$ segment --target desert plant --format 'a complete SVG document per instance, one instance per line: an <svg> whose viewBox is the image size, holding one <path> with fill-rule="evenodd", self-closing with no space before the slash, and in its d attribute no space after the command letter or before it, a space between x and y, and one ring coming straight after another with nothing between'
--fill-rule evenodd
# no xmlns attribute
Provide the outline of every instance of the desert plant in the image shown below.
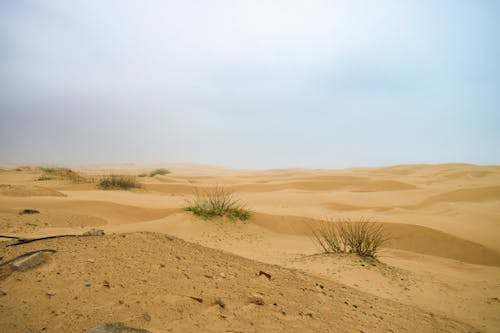
<svg viewBox="0 0 500 333"><path fill-rule="evenodd" d="M98 183L98 187L105 190L121 189L126 190L134 188L139 188L142 186L137 181L134 176L120 175L111 175L100 179Z"/></svg>
<svg viewBox="0 0 500 333"><path fill-rule="evenodd" d="M313 239L318 246L326 253L355 253L361 256L376 258L378 249L389 240L383 229L383 225L373 222L368 219L363 218L359 221L353 223L349 220L343 220L335 222L329 221L321 222L317 227L313 229Z"/></svg>
<svg viewBox="0 0 500 333"><path fill-rule="evenodd" d="M226 217L232 220L238 219L242 221L248 220L250 216L250 212L245 209L245 205L241 203L239 199L235 198L232 193L229 192L222 187L216 186L215 188L206 190L205 191L197 190L194 195L194 199L188 202L188 206L184 210L189 211L198 216L209 219L215 217Z"/></svg>
<svg viewBox="0 0 500 333"><path fill-rule="evenodd" d="M36 177L36 181L41 181L52 180L52 177L49 176L45 174L42 175L37 178Z"/></svg>
<svg viewBox="0 0 500 333"><path fill-rule="evenodd" d="M154 169L150 174L150 177L153 177L157 175L165 175L170 173L170 171L164 168Z"/></svg>
<svg viewBox="0 0 500 333"><path fill-rule="evenodd" d="M138 175L138 177L142 177L141 178L149 176L145 173L142 173Z"/></svg>
<svg viewBox="0 0 500 333"><path fill-rule="evenodd" d="M68 180L75 183L83 183L87 181L85 178L76 172L68 168L54 167L41 167L40 169L43 173L38 180L59 179L64 180ZM39 179L44 178L46 179Z"/></svg>

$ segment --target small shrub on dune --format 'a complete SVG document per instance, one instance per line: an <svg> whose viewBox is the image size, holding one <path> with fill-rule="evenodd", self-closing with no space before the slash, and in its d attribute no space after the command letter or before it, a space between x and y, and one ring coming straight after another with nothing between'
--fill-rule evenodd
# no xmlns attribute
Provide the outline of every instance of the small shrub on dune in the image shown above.
<svg viewBox="0 0 500 333"><path fill-rule="evenodd" d="M105 190L126 190L136 188L141 188L140 184L134 176L120 175L111 175L100 179L98 183L98 187Z"/></svg>
<svg viewBox="0 0 500 333"><path fill-rule="evenodd" d="M160 168L155 170L150 173L150 177L153 177L157 175L165 175L170 173L170 171L164 168Z"/></svg>
<svg viewBox="0 0 500 333"><path fill-rule="evenodd" d="M68 168L54 167L41 167L40 170L44 173L36 180L47 180L52 179L67 180L76 183L83 183L87 181L85 178L76 172Z"/></svg>
<svg viewBox="0 0 500 333"><path fill-rule="evenodd" d="M204 191L197 191L193 200L190 201L184 210L189 211L198 216L209 219L216 217L226 217L232 220L239 219L240 221L244 221L248 220L250 216L250 212L245 209L245 205L241 203L239 199L235 198L232 193L228 192L222 187L217 186L213 189Z"/></svg>
<svg viewBox="0 0 500 333"><path fill-rule="evenodd" d="M319 224L313 231L313 239L318 246L326 253L355 253L361 256L376 258L377 252L381 246L385 244L388 240L382 225L371 221L367 219L362 219L357 222L353 222L346 220L336 222L326 221Z"/></svg>

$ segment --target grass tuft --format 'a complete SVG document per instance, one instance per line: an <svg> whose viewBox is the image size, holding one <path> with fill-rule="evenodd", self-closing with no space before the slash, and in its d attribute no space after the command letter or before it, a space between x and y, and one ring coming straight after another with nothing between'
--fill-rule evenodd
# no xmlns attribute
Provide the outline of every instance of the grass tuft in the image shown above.
<svg viewBox="0 0 500 333"><path fill-rule="evenodd" d="M368 219L363 218L357 222L352 222L349 220L344 220L336 222L326 221L322 222L313 231L313 239L318 246L326 253L355 253L361 256L375 258L380 247L388 241L388 239L384 232L383 225L373 222Z"/></svg>
<svg viewBox="0 0 500 333"><path fill-rule="evenodd" d="M226 217L232 220L238 219L241 221L247 221L250 217L250 212L245 209L245 205L241 203L239 199L235 198L232 193L229 192L222 187L218 186L212 189L204 191L196 190L194 199L188 202L188 206L184 210L189 211L198 216L208 219L216 217Z"/></svg>
<svg viewBox="0 0 500 333"><path fill-rule="evenodd" d="M153 177L157 175L165 175L170 173L170 171L164 168L160 168L155 170L150 173L150 177Z"/></svg>
<svg viewBox="0 0 500 333"><path fill-rule="evenodd" d="M134 176L120 175L111 175L100 179L98 183L98 187L105 190L126 190L136 188L141 188L141 185Z"/></svg>
<svg viewBox="0 0 500 333"><path fill-rule="evenodd" d="M68 168L54 167L41 167L40 170L44 173L36 179L40 181L54 179L67 180L76 183L83 183L87 182L86 178L82 176L76 172Z"/></svg>

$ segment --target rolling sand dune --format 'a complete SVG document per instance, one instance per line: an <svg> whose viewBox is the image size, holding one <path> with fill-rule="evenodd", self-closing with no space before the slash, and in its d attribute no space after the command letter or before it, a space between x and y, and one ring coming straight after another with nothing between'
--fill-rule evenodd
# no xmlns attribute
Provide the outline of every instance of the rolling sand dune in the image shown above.
<svg viewBox="0 0 500 333"><path fill-rule="evenodd" d="M80 234L94 227L105 230L107 237L63 238L36 242L16 247L6 247L10 240L0 238L2 262L22 252L43 248L57 249L42 266L23 272L2 271L0 313L4 319L0 324L0 331L13 332L38 331L45 327L44 332L81 331L106 321L119 321L156 332L179 331L263 331L422 332L500 332L500 167L459 164L433 165L406 165L373 169L363 168L336 170L285 169L253 171L194 165L162 165L172 171L169 175L138 178L144 188L130 191L101 191L92 183L75 184L65 180L34 181L42 172L36 168L0 171L0 234L27 237L61 234ZM312 240L311 231L319 221L367 217L382 223L390 240L382 250L378 261L363 260L353 255L322 255ZM220 220L202 221L182 209L195 191L219 184L236 194L253 213L248 224ZM76 168L83 176L94 177L103 174L134 174L147 173L158 166L127 166ZM19 215L23 209L37 209L39 214ZM254 295L265 301L263 306L251 302ZM272 273L271 280L257 274L261 270ZM224 302L225 307L212 303L217 296ZM93 281L89 288L84 285L86 279ZM55 296L46 296L48 289L55 292ZM179 237L172 240L163 234Z"/></svg>

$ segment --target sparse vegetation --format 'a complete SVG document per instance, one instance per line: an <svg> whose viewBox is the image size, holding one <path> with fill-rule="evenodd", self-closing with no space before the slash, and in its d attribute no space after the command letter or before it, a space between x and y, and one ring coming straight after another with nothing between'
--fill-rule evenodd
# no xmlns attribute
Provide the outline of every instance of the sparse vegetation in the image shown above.
<svg viewBox="0 0 500 333"><path fill-rule="evenodd" d="M149 176L145 173L142 173L138 175L138 177L142 177L141 178Z"/></svg>
<svg viewBox="0 0 500 333"><path fill-rule="evenodd" d="M352 222L349 220L344 220L335 222L329 221L322 222L318 227L313 230L313 239L325 253L355 253L361 256L375 258L380 247L388 241L382 225L371 221L368 219L361 219L360 221Z"/></svg>
<svg viewBox="0 0 500 333"><path fill-rule="evenodd" d="M141 188L140 184L134 176L122 175L111 175L100 179L98 183L98 187L105 190L126 190L136 188Z"/></svg>
<svg viewBox="0 0 500 333"><path fill-rule="evenodd" d="M170 173L170 171L164 168L160 168L155 170L150 173L150 177L153 177L157 175L165 175Z"/></svg>
<svg viewBox="0 0 500 333"><path fill-rule="evenodd" d="M240 221L244 221L248 220L250 216L250 212L245 209L245 205L238 199L233 196L234 195L223 188L224 187L217 186L215 188L203 191L198 190L195 194L194 199L189 202L185 210L189 211L198 216L209 219L216 217L226 217L232 220L239 219Z"/></svg>
<svg viewBox="0 0 500 333"><path fill-rule="evenodd" d="M41 167L40 170L44 173L36 179L40 181L45 180L54 179L67 180L76 183L83 183L88 181L85 178L76 172L68 168L52 167Z"/></svg>

